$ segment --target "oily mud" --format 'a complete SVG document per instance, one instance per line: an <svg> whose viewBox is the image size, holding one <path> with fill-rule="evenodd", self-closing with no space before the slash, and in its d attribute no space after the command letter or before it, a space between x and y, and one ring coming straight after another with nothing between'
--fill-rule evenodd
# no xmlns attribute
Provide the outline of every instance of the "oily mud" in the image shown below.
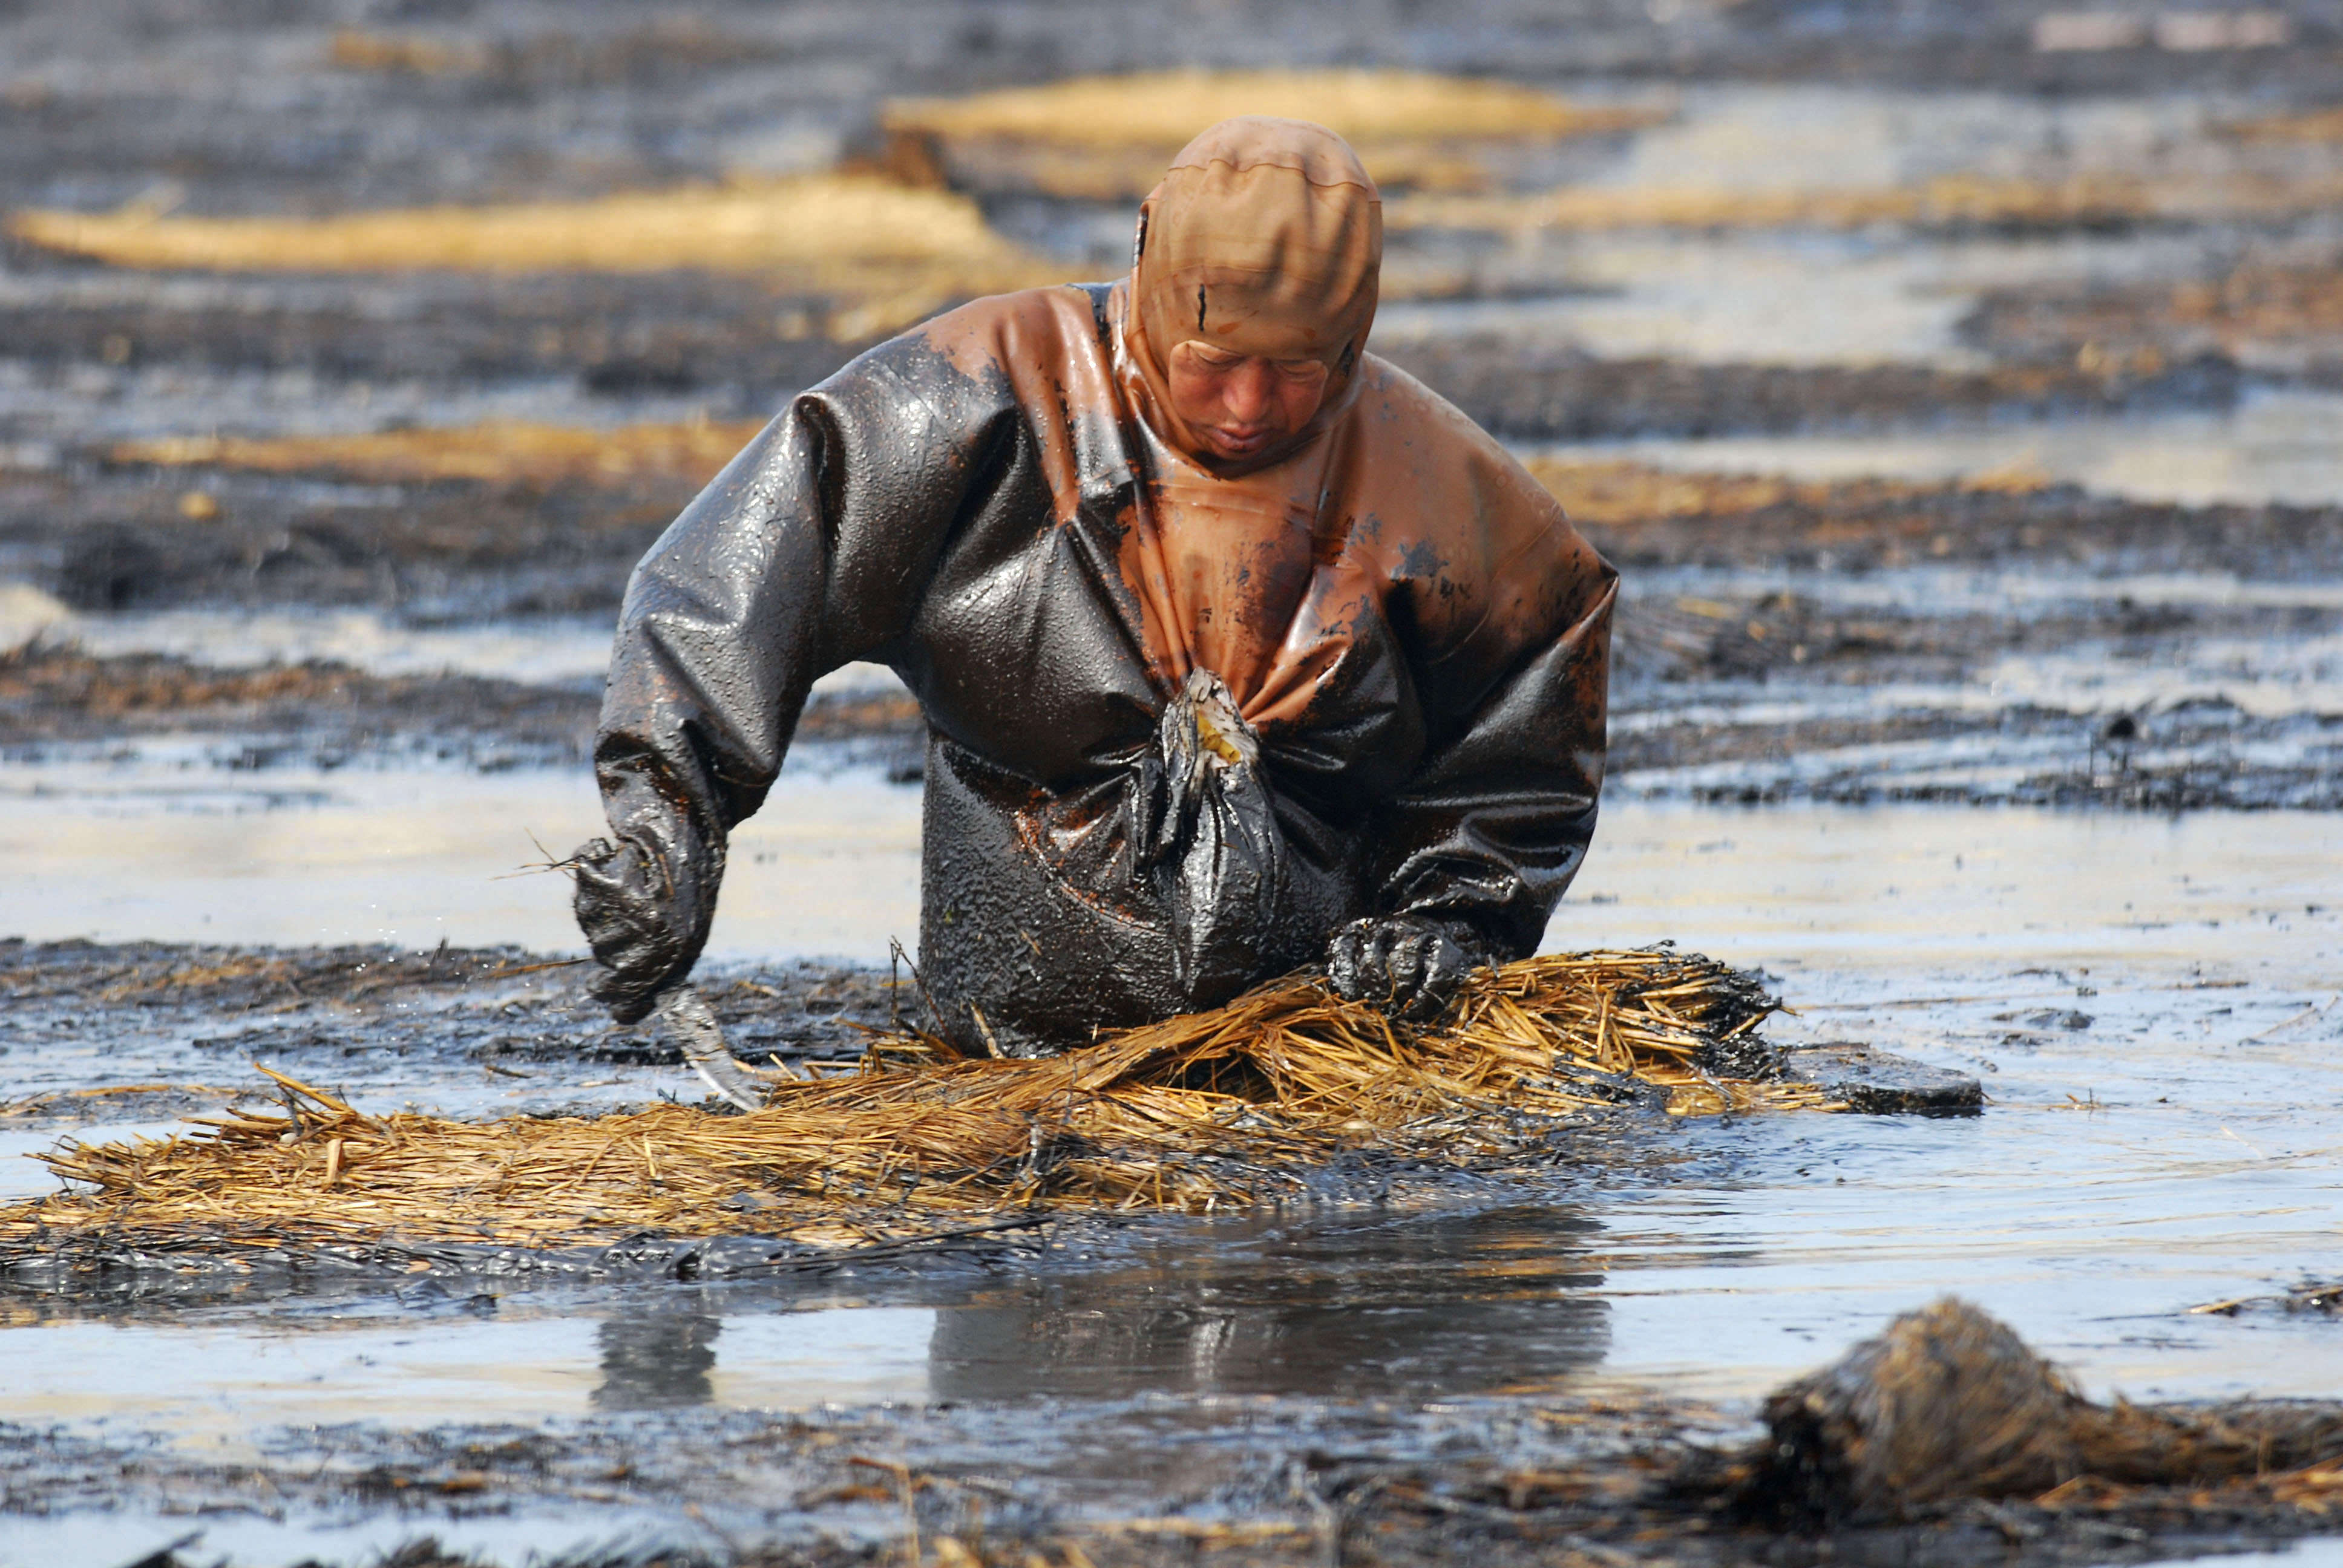
<svg viewBox="0 0 2343 1568"><path fill-rule="evenodd" d="M1509 1417L1483 1407L1336 1399L1310 1409L1256 1403L1241 1439L1214 1452L1167 1404L1075 1402L1012 1417L980 1403L780 1416L696 1412L721 1334L714 1320L677 1313L604 1333L594 1417L527 1425L486 1423L380 1437L342 1425L291 1430L226 1462L183 1449L0 1426L0 1474L11 1497L42 1493L55 1512L26 1520L23 1541L68 1549L142 1529L156 1563L196 1563L198 1545L245 1555L309 1534L410 1568L499 1562L524 1542L531 1563L769 1565L910 1560L1078 1568L1081 1563L1551 1562L1557 1550L1602 1561L2049 1563L2158 1561L2177 1554L2274 1548L2328 1533L2341 1412L2317 1402L2104 1407L2084 1401L1999 1323L1950 1302L1899 1320L1885 1334L1775 1395L1759 1432L1699 1405L1564 1398ZM1173 1474L1139 1480L1113 1473L1134 1439L1181 1452ZM1898 1422L1941 1423L1918 1442L1940 1462L1908 1481L1896 1470ZM2016 1450L1990 1424L2031 1398L2035 1448ZM687 1542L645 1535L645 1521L689 1518ZM200 1498L205 1528L172 1533L180 1513ZM114 1512L75 1527L77 1506L104 1501ZM2056 1452L2069 1425L2092 1435Z"/></svg>
<svg viewBox="0 0 2343 1568"><path fill-rule="evenodd" d="M161 652L103 656L37 638L0 652L0 757L19 765L98 747L133 748L143 739L198 742L211 766L246 771L291 764L328 770L355 759L498 771L525 767L577 768L589 758L598 701L588 689L458 674L380 675L328 658L224 669ZM921 719L909 695L883 689L819 692L808 706L796 732L805 745L843 761L877 759L915 776Z"/></svg>
<svg viewBox="0 0 2343 1568"><path fill-rule="evenodd" d="M343 385L562 381L615 407L649 397L692 397L727 418L775 407L793 391L822 379L887 332L856 331L850 309L833 296L779 293L725 279L677 296L657 279L510 280L480 297L387 310L331 279L296 280L327 298L298 310L270 297L223 307L141 297L82 303L39 269L18 284L25 301L11 307L0 293L0 327L34 385L68 383L68 395L86 396L96 381L166 377L304 377ZM2126 356L2012 354L2020 362L1970 371L1922 365L1852 367L1689 363L1467 336L1393 347L1389 356L1495 434L1524 442L1876 428L1914 421L2006 419L2227 406L2247 377L2224 346ZM1568 287L1567 279L1459 280L1443 292L1457 301ZM1112 261L1065 265L1065 282L1111 275ZM1997 349L2001 334L1978 336Z"/></svg>
<svg viewBox="0 0 2343 1568"><path fill-rule="evenodd" d="M110 612L194 606L357 606L387 608L419 622L602 613L614 609L631 566L697 487L702 475L648 476L616 486L447 480L404 485L303 481L197 468L0 476L0 569L74 609ZM2343 542L2343 509L2278 503L2188 505L2141 501L2065 487L1799 485L1771 498L1737 495L1742 476L1691 474L1679 482L1617 458L1542 457L1533 468L1576 511L1583 532L1621 567L1800 568L1842 574L1928 563L2022 564L2124 573L2222 573L2251 580L2316 578ZM1641 492L1705 484L1723 495L1637 508Z"/></svg>
<svg viewBox="0 0 2343 1568"><path fill-rule="evenodd" d="M2262 379L2329 387L2343 382L2343 276L2332 256L2302 256L2287 246L2227 270L2184 279L2087 288L2066 283L1988 292L1961 325L1964 338L1998 357L2047 366L2154 368L2194 356L2217 356Z"/></svg>
<svg viewBox="0 0 2343 1568"><path fill-rule="evenodd" d="M2260 90L2260 116L2322 105L2331 22L2313 6L2273 7L2250 24L2161 27L2121 15L2096 28L2042 27L2045 6L2017 0L1980 8L1937 0L1878 16L1798 0L1756 7L1594 5L1563 23L1534 5L1479 5L1434 28L1396 16L1363 24L1338 6L1221 5L1194 1L1141 15L1064 4L892 6L878 14L825 5L769 16L721 5L675 12L653 25L614 3L571 8L557 21L498 5L397 8L358 20L327 5L194 6L164 23L134 12L27 6L12 13L7 55L19 65L4 106L13 158L0 201L25 206L68 179L115 203L137 196L163 166L226 204L370 205L578 190L749 162L772 168L833 153L873 95L960 92L1106 69L1317 61L1341 37L1348 59L1476 75L1667 84L1716 79L2081 93ZM293 91L256 102L218 90L225 71L260 66ZM419 128L475 153L452 168L401 156ZM749 90L791 105L788 119L743 125L727 112ZM126 67L95 89L70 65L112 51Z"/></svg>
<svg viewBox="0 0 2343 1568"><path fill-rule="evenodd" d="M1862 1520L1832 1488L1860 1446L1807 1447L1804 1515L1738 1510L1765 1401L1958 1281L2091 1396L2253 1427L2252 1396L2337 1391L2329 1151L2338 743L2334 288L2335 18L2304 5L2120 13L2060 4L1466 5L1433 15L1227 4L672 7L201 3L175 8L0 5L0 208L52 214L0 242L0 774L20 890L0 953L0 1192L37 1193L55 1141L168 1134L252 1098L258 1060L378 1112L597 1116L705 1094L669 1045L586 1004L558 879L493 880L594 830L583 767L608 623L633 562L720 461L700 449L984 277L1109 276L1130 253L1129 156L965 135L966 95L1152 68L1389 66L1536 88L1580 116L1571 135L1383 146L1393 254L1380 347L1511 439L1625 575L1604 830L1550 947L1675 939L1785 975L1795 1044L1865 1040L1986 1085L1981 1116L1614 1119L1548 1164L1507 1177L1348 1169L1282 1213L1040 1227L819 1271L679 1271L659 1244L526 1277L479 1254L335 1264L284 1252L168 1287L141 1269L0 1291L0 1563L1115 1563L1717 1560L2085 1563L2280 1548L2316 1564L2334 1493L2319 1471L2174 1482L2087 1475ZM810 709L789 775L740 839L710 992L743 1054L840 1060L914 1003L882 959L916 913L915 712L870 672ZM266 218L310 249L372 212L460 205L434 232L487 232L528 204L767 191L796 177L890 180L980 235L983 268L276 271L112 264L36 236L184 240L172 220ZM235 462L239 443L394 437L476 464L495 429L528 431L529 459L472 470ZM1815 1427L1864 1434L1831 1372Z"/></svg>
<svg viewBox="0 0 2343 1568"><path fill-rule="evenodd" d="M43 1077L72 1072L50 1040L68 1035L100 1061L111 1039L169 1040L178 1064L241 1063L257 1053L300 1063L336 1062L336 1081L370 1082L370 1073L390 1073L387 1085L412 1089L438 1069L501 1062L669 1065L682 1060L671 1041L610 1023L579 989L578 960L539 959L520 950L437 950L418 953L366 948L265 950L144 944L29 944L16 939L0 944L0 980L12 1001L9 1046L33 1077L17 1081L33 1091L9 1101L5 1115L19 1127L85 1115L76 1090L42 1091ZM806 964L745 973L703 988L736 1050L758 1060L858 1057L867 1031L898 1020L910 985L880 971Z"/></svg>
<svg viewBox="0 0 2343 1568"><path fill-rule="evenodd" d="M646 1247L634 1267L553 1279L490 1271L244 1273L183 1289L21 1280L5 1296L12 1426L0 1438L15 1551L128 1563L203 1528L180 1562L363 1563L428 1536L447 1560L665 1561L716 1563L901 1559L915 1528L928 1559L1009 1563L1326 1562L1330 1534L1344 1562L1540 1561L1563 1549L1657 1557L2098 1562L2267 1546L2326 1528L2319 1476L2065 1483L2027 1495L1928 1502L1900 1522L1784 1523L1735 1512L1759 1394L1834 1356L1954 1266L2087 1383L2236 1424L2237 1394L2327 1384L2328 1314L2240 1300L2239 1282L2285 1285L2321 1255L2320 1060L2335 1016L2308 979L2324 948L2292 882L2239 870L2229 887L2160 881L2259 864L2201 818L2162 850L2134 824L2094 852L2130 871L2088 920L1977 898L2014 878L1987 861L1986 813L1892 823L1839 852L1889 881L1844 889L1850 947L1791 983L1816 1038L1870 1038L1986 1075L1994 1103L1965 1121L1755 1117L1590 1147L1544 1177L1448 1187L1430 1203L1357 1186L1316 1211L1056 1232L939 1258L868 1258L828 1273L679 1279ZM19 1148L113 1136L219 1106L256 1057L381 1108L589 1110L699 1092L675 1066L626 1062L567 968L532 955L22 945L8 960L10 1091L31 1102ZM1797 920L1721 938L1700 899L1739 912L1752 896L1697 869L1762 858L1763 812L1687 821L1686 875L1653 864L1571 917L1615 924L1619 886L1639 900L1633 920L1770 956ZM767 963L711 984L729 1027L810 1058L837 971ZM885 1020L903 991L869 970L827 1021ZM2033 817L2002 824L2008 852L2072 887ZM2043 932L2019 965L1998 939L1943 945L1976 923ZM2076 1322L2071 1272L2091 1270L2113 1314ZM1940 832L1945 885L1896 857ZM182 1086L117 1098L73 1091L138 1083ZM1621 811L1619 848L1658 827ZM2074 1201L2043 1214L2045 1184Z"/></svg>
<svg viewBox="0 0 2343 1568"><path fill-rule="evenodd" d="M1652 571L1632 585L1619 618L1611 778L1614 789L1743 803L1806 799L1856 804L1913 800L2101 806L2117 809L2335 809L2343 730L2334 648L2343 613L2316 588L2240 594L2227 576L2148 573L2113 581L2070 576L2015 614L1995 602L2006 571L1965 572L1956 562L1845 578L1814 571L1751 573L1727 566ZM590 744L598 699L587 689L450 673L380 675L332 659L226 669L168 653L96 655L73 645L70 621L59 632L0 655L0 742L19 764L101 745L127 759L144 747L200 745L210 768L246 770L407 758L482 770L581 764ZM799 723L800 767L877 763L900 782L920 778L924 724L911 698L876 671L867 682L817 695Z"/></svg>

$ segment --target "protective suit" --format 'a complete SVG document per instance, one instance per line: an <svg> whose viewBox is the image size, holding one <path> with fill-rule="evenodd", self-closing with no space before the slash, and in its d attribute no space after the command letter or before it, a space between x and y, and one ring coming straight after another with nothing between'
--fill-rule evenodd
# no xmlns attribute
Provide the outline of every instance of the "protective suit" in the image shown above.
<svg viewBox="0 0 2343 1568"><path fill-rule="evenodd" d="M1380 197L1347 145L1320 126L1252 118L1216 126L1183 153L1142 209L1133 273L1114 285L1056 286L976 301L870 351L790 404L692 503L636 569L624 607L595 758L613 836L578 852L578 914L604 969L596 991L630 1020L688 971L707 938L731 829L760 806L814 678L853 659L890 665L918 697L929 724L920 969L943 1031L970 1050L1025 1054L1083 1044L1099 1030L1217 1004L1264 978L1325 965L1343 990L1404 1007L1434 1007L1471 965L1530 952L1586 851L1602 779L1614 575L1513 457L1440 397L1365 351L1381 252ZM1190 338L1218 352L1326 365L1325 396L1308 424L1242 463L1206 456L1166 392L1167 356Z"/></svg>

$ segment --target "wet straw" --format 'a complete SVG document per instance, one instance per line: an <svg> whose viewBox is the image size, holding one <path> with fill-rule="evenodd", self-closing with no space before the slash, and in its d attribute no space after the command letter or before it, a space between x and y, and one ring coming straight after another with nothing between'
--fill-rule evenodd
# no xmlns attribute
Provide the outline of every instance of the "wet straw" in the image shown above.
<svg viewBox="0 0 2343 1568"><path fill-rule="evenodd" d="M1061 1056L1025 1060L967 1057L919 1028L877 1031L852 1069L760 1085L764 1104L745 1113L672 1103L608 1116L456 1121L412 1113L368 1116L337 1095L264 1067L286 1113L226 1111L193 1135L61 1149L45 1157L69 1189L0 1211L0 1264L100 1232L126 1245L200 1234L219 1243L433 1239L540 1247L598 1244L639 1231L687 1238L755 1233L816 1247L869 1247L1004 1210L1218 1211L1289 1197L1335 1157L1362 1150L1452 1165L1509 1158L1608 1102L1647 1093L1678 1116L1826 1104L1818 1088L1726 1073L1770 1057L1736 1048L1779 1004L1750 976L1696 954L1605 951L1538 957L1481 973L1436 1026L1417 1028L1334 996L1312 976L1274 981L1222 1008L1124 1031Z"/></svg>

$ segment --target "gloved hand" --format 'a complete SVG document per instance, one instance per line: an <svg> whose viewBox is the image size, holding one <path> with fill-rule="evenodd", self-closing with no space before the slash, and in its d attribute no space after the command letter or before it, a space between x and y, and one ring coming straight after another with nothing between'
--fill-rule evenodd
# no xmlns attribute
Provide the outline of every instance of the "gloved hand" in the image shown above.
<svg viewBox="0 0 2343 1568"><path fill-rule="evenodd" d="M1329 941L1327 972L1333 990L1346 1000L1372 1002L1392 1017L1424 1023L1439 1018L1472 971L1490 961L1478 938L1466 929L1413 915L1357 920L1335 930Z"/></svg>
<svg viewBox="0 0 2343 1568"><path fill-rule="evenodd" d="M653 1010L659 993L687 973L696 954L677 925L676 899L659 863L632 840L611 841L597 837L574 852L568 864L575 881L574 913L602 970L588 985L588 994L609 1005L613 1018L622 1025L638 1022Z"/></svg>

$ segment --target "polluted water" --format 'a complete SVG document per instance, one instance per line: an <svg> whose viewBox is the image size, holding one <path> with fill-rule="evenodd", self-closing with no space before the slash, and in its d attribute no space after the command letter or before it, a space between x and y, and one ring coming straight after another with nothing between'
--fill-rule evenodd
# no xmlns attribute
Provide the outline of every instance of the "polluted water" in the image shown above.
<svg viewBox="0 0 2343 1568"><path fill-rule="evenodd" d="M1501 1562L1500 1528L1621 1456L1750 1442L1764 1396L1949 1289L1998 1318L2099 1402L2343 1396L2336 1320L2343 1004L2343 641L2334 161L2325 25L2298 6L2159 13L1654 3L1554 19L1468 5L1437 19L1342 18L1345 58L1551 87L1613 128L1423 162L1386 183L1387 279L1372 345L1500 435L1624 570L1607 779L1594 848L1543 948L1677 945L1763 974L1777 1045L1868 1044L1980 1082L1976 1115L1624 1116L1542 1163L1248 1212L1072 1221L991 1256L755 1278L424 1271L17 1279L0 1296L0 1566L371 1563L430 1535L443 1563L960 1561L991 1523L1070 1568L1051 1533L1094 1529L1092 1562ZM277 1067L372 1112L550 1118L703 1100L689 1067L589 1004L560 856L603 828L587 756L620 595L634 562L710 472L461 472L229 461L233 442L383 437L404 461L529 429L609 436L753 425L949 291L732 275L208 270L53 251L18 236L0 255L0 1198L50 1191L45 1151L189 1132ZM724 190L878 165L1063 278L1108 278L1128 265L1133 198L1067 185L1071 158L884 137L903 100L1040 85L1063 65L1324 57L1317 20L1219 4L955 15L946 32L896 8L547 12L488 1L336 15L221 5L146 29L67 6L0 7L0 114L29 150L0 171L0 207L170 223ZM889 986L890 944L919 932L921 725L890 673L830 677L772 797L737 833L701 985L816 1033L734 1040L847 1057L914 989ZM1946 1562L2343 1563L2335 1545L2097 1516L2058 1535L2024 1499L1920 1543L1812 1544ZM1740 1537L1579 1522L1517 1552L1737 1552ZM1429 1494L1463 1535L1422 1551L1344 1523ZM169 975L227 975L235 1006L175 1000ZM1587 477L1642 486L1610 516Z"/></svg>

